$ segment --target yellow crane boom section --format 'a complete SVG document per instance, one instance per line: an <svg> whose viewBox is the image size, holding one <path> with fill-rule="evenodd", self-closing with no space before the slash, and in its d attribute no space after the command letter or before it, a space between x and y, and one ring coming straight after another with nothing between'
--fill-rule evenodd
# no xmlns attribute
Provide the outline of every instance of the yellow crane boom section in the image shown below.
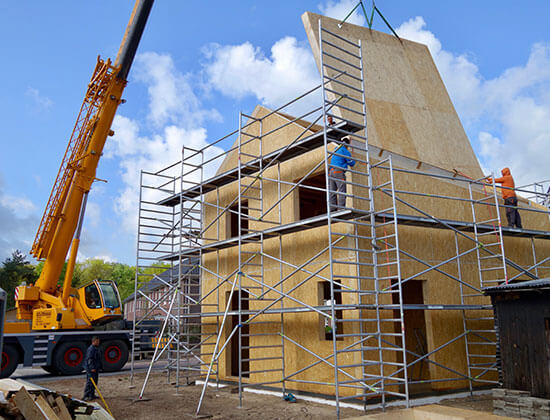
<svg viewBox="0 0 550 420"><path fill-rule="evenodd" d="M47 204L30 253L36 258L41 260L48 257L48 253L58 226L63 216L63 211L69 190L77 171L82 171L83 159L89 151L89 145L98 117L99 111L106 103L106 94L110 89L116 69L110 65L110 60L103 62L98 56L98 61L94 71L70 139Z"/></svg>
<svg viewBox="0 0 550 420"><path fill-rule="evenodd" d="M43 292L54 292L78 222L84 195L89 192L94 181L98 164L118 106L121 102L121 96L127 81L116 77L119 68L112 65L110 60L104 61L99 58L90 82L69 143L55 182L31 252L37 259L45 259L44 267L36 285Z"/></svg>

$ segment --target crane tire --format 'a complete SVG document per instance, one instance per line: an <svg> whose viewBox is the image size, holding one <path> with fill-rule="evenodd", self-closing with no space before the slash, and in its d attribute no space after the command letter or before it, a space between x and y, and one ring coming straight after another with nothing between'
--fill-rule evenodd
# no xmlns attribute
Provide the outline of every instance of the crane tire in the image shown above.
<svg viewBox="0 0 550 420"><path fill-rule="evenodd" d="M53 367L58 371L60 375L73 375L81 373L83 369L83 363L86 351L85 343L76 341L74 342L64 342L59 345L54 354Z"/></svg>
<svg viewBox="0 0 550 420"><path fill-rule="evenodd" d="M10 376L14 372L17 367L19 363L19 355L17 350L14 346L6 343L3 347L1 358L0 374L0 378L6 378Z"/></svg>
<svg viewBox="0 0 550 420"><path fill-rule="evenodd" d="M127 345L124 341L120 340L107 340L109 341L102 342L100 346L100 352L102 359L103 371L108 372L119 371L126 363L128 359L129 354Z"/></svg>

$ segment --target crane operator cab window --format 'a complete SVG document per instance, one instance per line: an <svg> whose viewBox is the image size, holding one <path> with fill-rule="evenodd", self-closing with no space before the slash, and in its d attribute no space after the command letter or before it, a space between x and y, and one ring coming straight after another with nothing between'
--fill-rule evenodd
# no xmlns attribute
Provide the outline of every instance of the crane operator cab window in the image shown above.
<svg viewBox="0 0 550 420"><path fill-rule="evenodd" d="M105 308L114 309L120 307L120 299L117 291L114 285L111 281L96 281L85 288L85 297L86 305L91 309Z"/></svg>
<svg viewBox="0 0 550 420"><path fill-rule="evenodd" d="M85 298L86 304L89 308L93 309L100 308L102 307L101 302L100 295L96 285L95 284L91 284L85 288Z"/></svg>
<svg viewBox="0 0 550 420"><path fill-rule="evenodd" d="M120 299L117 291L114 285L111 281L99 281L98 283L102 294L105 307L112 309L120 307Z"/></svg>

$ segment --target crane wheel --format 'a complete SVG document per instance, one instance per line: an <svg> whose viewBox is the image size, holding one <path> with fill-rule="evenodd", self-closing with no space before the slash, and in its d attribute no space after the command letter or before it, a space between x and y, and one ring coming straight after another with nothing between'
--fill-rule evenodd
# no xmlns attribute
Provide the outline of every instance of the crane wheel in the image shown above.
<svg viewBox="0 0 550 420"><path fill-rule="evenodd" d="M124 341L120 340L109 340L101 343L100 348L100 353L102 356L103 371L108 372L119 371L126 363L128 359L129 354L127 345Z"/></svg>
<svg viewBox="0 0 550 420"><path fill-rule="evenodd" d="M84 343L80 342L64 342L59 345L54 355L53 367L62 375L72 375L81 373L83 369L83 363L86 351L86 347Z"/></svg>
<svg viewBox="0 0 550 420"><path fill-rule="evenodd" d="M6 378L10 376L15 370L19 362L19 356L17 351L15 347L9 344L5 344L3 347L0 370L0 378Z"/></svg>

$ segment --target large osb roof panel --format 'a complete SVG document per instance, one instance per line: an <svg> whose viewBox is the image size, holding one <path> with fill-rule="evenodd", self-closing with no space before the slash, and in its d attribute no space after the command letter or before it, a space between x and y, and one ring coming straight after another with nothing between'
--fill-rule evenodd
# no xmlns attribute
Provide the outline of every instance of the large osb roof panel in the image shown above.
<svg viewBox="0 0 550 420"><path fill-rule="evenodd" d="M475 178L483 176L481 168L429 51L425 45L403 39L402 43L394 36L359 26L345 23L339 28L339 21L309 12L301 15L318 67L320 67L319 46L319 22L321 18L323 27L330 31L353 41L361 40L362 46L363 65L366 89L367 126L370 144L449 170L457 170ZM336 110L342 117L359 122L357 114L341 109ZM349 60L345 53L332 47L330 54ZM329 88L342 92L345 88L332 82ZM330 40L343 47L346 43ZM345 83L354 83L348 79ZM328 75L334 78L335 73Z"/></svg>

